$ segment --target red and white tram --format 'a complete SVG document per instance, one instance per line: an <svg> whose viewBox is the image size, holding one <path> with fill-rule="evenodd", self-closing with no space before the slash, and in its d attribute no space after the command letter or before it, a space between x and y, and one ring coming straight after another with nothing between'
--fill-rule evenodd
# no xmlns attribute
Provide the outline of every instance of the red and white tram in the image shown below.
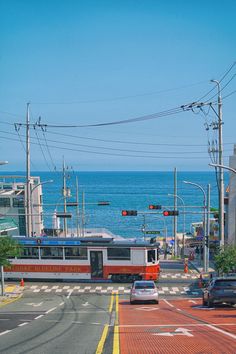
<svg viewBox="0 0 236 354"><path fill-rule="evenodd" d="M160 271L159 260L158 245L140 241L129 241L110 238L68 238L38 237L34 238L20 237L14 237L21 246L21 251L19 256L11 259L11 266L5 269L5 277L13 279L59 279L63 280L67 279L74 280L105 280L110 279L117 282L128 281L132 281L137 279L156 280Z"/></svg>

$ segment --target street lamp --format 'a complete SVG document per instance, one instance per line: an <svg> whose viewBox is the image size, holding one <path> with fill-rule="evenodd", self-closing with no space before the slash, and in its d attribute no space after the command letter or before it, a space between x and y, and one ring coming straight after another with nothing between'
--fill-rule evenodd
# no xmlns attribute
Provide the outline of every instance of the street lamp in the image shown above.
<svg viewBox="0 0 236 354"><path fill-rule="evenodd" d="M183 247L183 256L184 256L185 240L185 203L183 199L179 196L176 194L168 194L168 196L172 196L179 199L183 205L183 241L182 239Z"/></svg>
<svg viewBox="0 0 236 354"><path fill-rule="evenodd" d="M44 181L38 184L31 189L30 190L30 198L31 214L31 232L33 237L34 233L34 229L33 216L33 208L32 197L33 191L41 185L43 185L48 183L52 183L55 181L51 180L46 180L48 181Z"/></svg>
<svg viewBox="0 0 236 354"><path fill-rule="evenodd" d="M204 212L203 216L204 216L203 222L204 226L204 235L203 239L204 245L204 261L203 265L204 271L205 273L207 270L207 264L208 264L207 260L208 256L207 247L207 228L206 224L207 214L206 195L205 191L202 186L196 183L195 183L188 181L183 181L183 183L192 185L198 188L202 191L203 195L203 204Z"/></svg>

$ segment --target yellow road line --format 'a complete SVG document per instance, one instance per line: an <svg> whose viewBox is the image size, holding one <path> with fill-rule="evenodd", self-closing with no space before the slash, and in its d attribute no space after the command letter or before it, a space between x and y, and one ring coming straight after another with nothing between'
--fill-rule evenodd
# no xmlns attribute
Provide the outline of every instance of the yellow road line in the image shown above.
<svg viewBox="0 0 236 354"><path fill-rule="evenodd" d="M103 332L101 338L97 347L96 354L102 354L103 350L103 349L107 335L108 331L108 325L107 323L104 327Z"/></svg>
<svg viewBox="0 0 236 354"><path fill-rule="evenodd" d="M111 313L113 308L114 298L114 294L111 295L109 310L109 313Z"/></svg>
<svg viewBox="0 0 236 354"><path fill-rule="evenodd" d="M1 304L0 302L0 307L2 307L8 304L12 303L16 301L23 296L22 295L21 293L20 295L15 298L11 299L3 300Z"/></svg>
<svg viewBox="0 0 236 354"><path fill-rule="evenodd" d="M117 293L116 295L116 316L114 329L113 346L113 353L111 354L118 354L120 353L119 338L119 328L118 323L119 303L119 297Z"/></svg>

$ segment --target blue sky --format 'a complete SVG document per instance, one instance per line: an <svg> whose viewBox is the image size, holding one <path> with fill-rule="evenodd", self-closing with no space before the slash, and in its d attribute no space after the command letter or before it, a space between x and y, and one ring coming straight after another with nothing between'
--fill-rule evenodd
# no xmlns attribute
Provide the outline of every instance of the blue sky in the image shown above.
<svg viewBox="0 0 236 354"><path fill-rule="evenodd" d="M235 17L236 1L172 1L132 0L94 1L86 0L48 1L0 0L0 136L1 160L9 160L9 166L1 166L2 170L25 170L25 129L23 125L17 133L13 123L25 123L26 105L30 101L30 119L33 124L41 117L41 123L56 125L85 125L129 119L164 111L195 101L214 87L209 79L221 79L236 59L235 51L236 35ZM175 166L180 170L208 170L209 156L207 152L208 141L217 140L217 132L211 129L207 130L205 123L210 124L217 119L213 111L204 110L205 114L191 111L133 123L98 127L64 128L31 129L31 148L32 170L50 170L61 167L63 157L76 170L172 170ZM232 154L236 128L236 121L233 106L236 94L223 99L223 117L224 163L228 163L228 156ZM236 64L222 82L222 87L228 83L222 92L223 98L235 90ZM217 91L213 90L204 100L210 99Z"/></svg>

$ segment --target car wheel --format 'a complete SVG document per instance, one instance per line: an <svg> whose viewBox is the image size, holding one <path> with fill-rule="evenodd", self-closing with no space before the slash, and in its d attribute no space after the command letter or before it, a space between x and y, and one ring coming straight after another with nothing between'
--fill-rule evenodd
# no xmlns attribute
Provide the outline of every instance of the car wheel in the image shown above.
<svg viewBox="0 0 236 354"><path fill-rule="evenodd" d="M210 308L214 305L213 304L212 299L211 301L208 297L207 305L209 309Z"/></svg>
<svg viewBox="0 0 236 354"><path fill-rule="evenodd" d="M135 302L130 300L130 304L133 305L134 303Z"/></svg>
<svg viewBox="0 0 236 354"><path fill-rule="evenodd" d="M154 302L157 304L159 304L159 301L157 300Z"/></svg>

